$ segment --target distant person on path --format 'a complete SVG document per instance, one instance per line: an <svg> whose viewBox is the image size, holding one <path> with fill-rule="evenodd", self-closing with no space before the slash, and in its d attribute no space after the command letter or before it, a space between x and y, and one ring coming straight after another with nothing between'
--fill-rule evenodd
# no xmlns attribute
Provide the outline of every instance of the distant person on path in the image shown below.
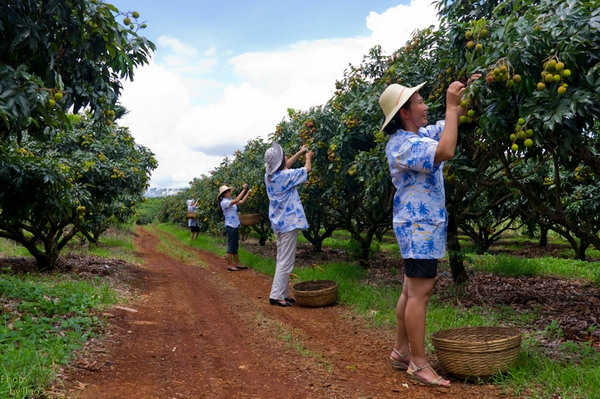
<svg viewBox="0 0 600 399"><path fill-rule="evenodd" d="M443 175L443 162L453 157L456 148L459 120L465 110L460 106L461 96L466 87L460 82L452 82L447 91L445 120L428 126L427 112L428 108L419 92L425 83L412 88L396 84L389 85L380 96L379 102L385 116L385 121L381 129L390 135L386 148L386 153L393 183L397 190L394 197L393 210L393 227L404 262L404 282L396 309L397 330L394 347L390 357L393 368L407 371L410 379L424 385L448 387L451 381L443 379L429 365L425 350L426 308L432 293L437 272L437 259L444 258L446 251L447 219ZM481 75L473 75L472 80L476 79Z"/></svg>
<svg viewBox="0 0 600 399"><path fill-rule="evenodd" d="M297 242L299 230L308 228L308 224L296 186L306 182L312 167L311 159L315 154L304 146L294 155L288 159L285 155L281 146L277 143L273 143L271 147L266 151L264 156L266 172L265 179L267 194L270 202L269 209L269 217L272 228L276 236L277 252L276 269L269 300L271 304L284 307L291 306L295 300L289 297L289 277L294 267ZM303 153L307 153L304 167L289 169L299 158Z"/></svg>
<svg viewBox="0 0 600 399"><path fill-rule="evenodd" d="M188 218L188 225L190 228L190 240L193 241L197 239L199 234L200 228L199 220L198 219ZM196 212L197 206L196 208L197 200L196 202L192 199L190 199L186 201L187 208L188 206L187 212Z"/></svg>
<svg viewBox="0 0 600 399"><path fill-rule="evenodd" d="M225 219L225 226L227 238L227 248L226 255L228 263L227 271L236 271L248 269L248 267L241 265L238 257L239 239L239 232L240 222L238 214L238 204L242 205L246 201L251 190L247 190L247 184L244 182L242 190L236 198L232 200L232 188L225 185L221 186L217 198Z"/></svg>

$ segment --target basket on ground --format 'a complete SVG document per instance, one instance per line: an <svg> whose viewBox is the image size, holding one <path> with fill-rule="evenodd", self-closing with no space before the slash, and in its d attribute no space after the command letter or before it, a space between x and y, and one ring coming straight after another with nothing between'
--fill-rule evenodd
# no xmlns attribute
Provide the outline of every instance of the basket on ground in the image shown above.
<svg viewBox="0 0 600 399"><path fill-rule="evenodd" d="M310 281L306 281L294 284L293 288L295 300L300 306L313 307L327 306L334 303L336 299L338 285L337 282L328 280L312 280Z"/></svg>
<svg viewBox="0 0 600 399"><path fill-rule="evenodd" d="M252 226L258 224L260 221L260 214L258 213L254 213L250 214L240 214L238 215L240 222L242 226Z"/></svg>
<svg viewBox="0 0 600 399"><path fill-rule="evenodd" d="M515 328L495 326L482 327L466 327L443 330L431 334L436 355L441 367L458 377L462 378L485 377L508 370L518 358L521 347L521 333Z"/></svg>

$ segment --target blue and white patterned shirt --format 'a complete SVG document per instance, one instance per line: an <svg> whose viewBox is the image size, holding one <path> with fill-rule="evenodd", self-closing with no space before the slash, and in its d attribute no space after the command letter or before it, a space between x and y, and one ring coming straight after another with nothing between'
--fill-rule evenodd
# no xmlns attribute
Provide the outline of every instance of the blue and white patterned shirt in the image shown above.
<svg viewBox="0 0 600 399"><path fill-rule="evenodd" d="M238 228L240 225L240 221L238 215L238 211L237 204L231 205L232 198L222 198L220 205L224 215L225 221L225 225L233 228Z"/></svg>
<svg viewBox="0 0 600 399"><path fill-rule="evenodd" d="M199 221L198 219L188 219L188 227L193 227L191 226L197 227L195 226L200 226ZM196 212L197 207L193 206L188 206L188 212Z"/></svg>
<svg viewBox="0 0 600 399"><path fill-rule="evenodd" d="M276 234L285 233L297 229L308 229L308 224L296 186L306 182L308 177L308 173L305 167L291 169L286 169L273 173L270 177L265 173L265 182L267 191L267 195L270 201L269 210L269 215L271 227Z"/></svg>
<svg viewBox="0 0 600 399"><path fill-rule="evenodd" d="M443 258L446 252L447 220L443 175L443 162L438 164L434 163L435 154L444 125L444 121L420 129L418 135L400 129L390 137L386 147L386 154L390 170L392 181L397 190L394 197L393 212L393 227L403 258L428 259L436 259Z"/></svg>

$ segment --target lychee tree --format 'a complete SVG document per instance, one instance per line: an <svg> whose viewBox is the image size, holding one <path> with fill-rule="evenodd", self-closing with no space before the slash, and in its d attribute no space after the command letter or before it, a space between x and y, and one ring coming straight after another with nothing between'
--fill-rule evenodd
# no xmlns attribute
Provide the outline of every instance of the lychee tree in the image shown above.
<svg viewBox="0 0 600 399"><path fill-rule="evenodd" d="M135 17L127 26L118 22L123 16L131 17L132 12L121 12L114 6L103 1L73 0L14 0L0 2L0 127L0 139L26 131L30 137L48 133L68 122L65 115L68 110L75 112L89 106L97 120L110 120L110 110L118 100L122 87L121 79L133 79L135 67L147 64L155 45L136 32L146 25Z"/></svg>
<svg viewBox="0 0 600 399"><path fill-rule="evenodd" d="M136 143L128 128L117 125L109 126L96 122L91 118L82 117L74 127L73 132L68 135L68 139L61 134L56 136L61 140L53 149L58 153L67 155L71 162L71 169L75 171L74 184L81 184L89 194L89 200L80 202L85 209L79 208L79 220L76 228L92 243L97 243L100 235L113 225L126 222L135 212L137 205L143 201L143 194L148 187L151 173L158 166L153 153L147 148Z"/></svg>
<svg viewBox="0 0 600 399"><path fill-rule="evenodd" d="M600 1L570 1L566 2L540 1L487 1L483 6L464 1L452 2L440 1L439 5L450 41L447 51L448 57L454 64L458 75L480 72L484 74L485 80L471 86L465 98L465 108L474 111L473 121L460 128L463 141L478 143L481 150L492 153L501 165L509 187L516 189L525 197L529 206L556 231L573 243L572 235L581 241L599 247L600 237L575 219L565 209L570 205L564 202L563 189L560 177L562 169L572 170L571 164L586 166L596 177L600 177L600 157L596 146L598 131L594 127L600 115L600 79L598 72L600 57ZM531 182L531 171L541 168L546 162L555 165L556 175L552 188ZM481 45L480 51L469 47L469 40ZM530 163L529 167L518 166L523 162Z"/></svg>
<svg viewBox="0 0 600 399"><path fill-rule="evenodd" d="M123 222L134 214L136 204L140 202L149 182L151 172L157 165L153 155L149 150L136 144L126 128L95 123L92 118L71 116L72 129L57 132L52 137L36 138L23 133L20 141L13 137L6 139L0 149L0 211L0 236L14 241L24 246L35 257L39 270L53 269L63 248L77 233L81 233L93 243L112 223Z"/></svg>
<svg viewBox="0 0 600 399"><path fill-rule="evenodd" d="M155 45L136 32L146 25L138 21L139 12L121 12L111 4L102 1L72 0L15 0L0 2L0 188L0 234L24 245L36 258L40 269L54 268L61 249L81 229L89 233L89 238L96 240L108 215L123 219L140 196L155 162L150 152L135 145L129 134L121 133L114 148L102 148L107 160L114 160L112 175L128 182L115 189L99 189L101 179L83 182L103 162L93 148L108 134L123 131L111 129L119 116L117 102L122 86L121 79L133 79L135 67L146 64ZM74 138L82 128L72 126L80 120L71 115L84 109L91 111L92 125L85 128L85 137ZM91 208L98 208L104 203L101 219L93 221L87 215ZM107 153L121 149L129 144L131 152L112 159ZM77 142L75 153L63 153L71 142ZM116 20L124 17L131 19L126 27ZM44 248L36 246L38 239L43 242ZM75 158L83 163L74 165Z"/></svg>

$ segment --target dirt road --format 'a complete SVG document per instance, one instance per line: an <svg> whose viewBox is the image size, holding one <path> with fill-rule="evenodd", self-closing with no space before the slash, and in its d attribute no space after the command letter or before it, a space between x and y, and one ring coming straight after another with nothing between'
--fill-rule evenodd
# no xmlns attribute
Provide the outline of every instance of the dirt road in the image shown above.
<svg viewBox="0 0 600 399"><path fill-rule="evenodd" d="M393 370L387 361L393 340L393 330L368 327L364 320L354 317L348 307L337 305L323 308L283 307L271 306L268 301L271 278L253 271L227 272L225 261L216 255L191 248L203 261L203 267L184 264L156 250L158 238L152 231L140 227L135 244L144 264L135 270L135 281L141 294L136 302L109 310L110 324L104 343L105 351L97 351L96 367L74 368L67 381L69 397L92 398L164 399L179 398L263 398L267 399L306 398L438 398L458 399L507 397L495 386L466 384L453 379L451 388L445 392L411 384L405 373ZM172 245L182 246L180 242L167 236Z"/></svg>

